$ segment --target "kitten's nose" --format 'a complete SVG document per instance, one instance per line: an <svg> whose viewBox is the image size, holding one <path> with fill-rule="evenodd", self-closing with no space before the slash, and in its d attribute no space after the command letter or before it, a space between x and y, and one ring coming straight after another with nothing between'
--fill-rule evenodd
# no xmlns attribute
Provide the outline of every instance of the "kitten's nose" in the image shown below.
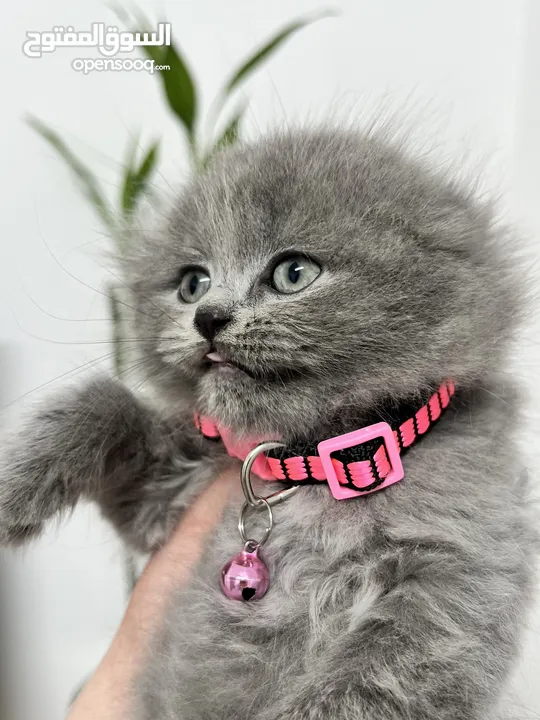
<svg viewBox="0 0 540 720"><path fill-rule="evenodd" d="M215 338L216 334L228 324L232 320L231 316L222 311L216 310L206 310L199 308L195 314L194 322L195 326L201 335L210 342Z"/></svg>

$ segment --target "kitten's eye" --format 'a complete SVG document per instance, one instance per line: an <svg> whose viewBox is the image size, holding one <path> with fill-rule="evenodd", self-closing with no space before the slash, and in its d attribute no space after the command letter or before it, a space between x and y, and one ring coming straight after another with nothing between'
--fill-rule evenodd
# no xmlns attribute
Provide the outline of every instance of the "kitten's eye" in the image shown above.
<svg viewBox="0 0 540 720"><path fill-rule="evenodd" d="M321 272L321 268L313 261L303 256L291 256L279 262L273 272L272 279L272 285L280 293L290 294L298 292L304 289L308 286L318 277Z"/></svg>
<svg viewBox="0 0 540 720"><path fill-rule="evenodd" d="M178 292L179 297L186 303L195 303L209 290L211 282L209 276L203 269L190 269L182 276Z"/></svg>

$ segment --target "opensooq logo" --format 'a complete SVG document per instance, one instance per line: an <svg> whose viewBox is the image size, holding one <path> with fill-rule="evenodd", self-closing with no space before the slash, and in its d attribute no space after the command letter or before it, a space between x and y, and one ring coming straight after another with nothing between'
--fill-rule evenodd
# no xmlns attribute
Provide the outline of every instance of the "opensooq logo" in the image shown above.
<svg viewBox="0 0 540 720"><path fill-rule="evenodd" d="M118 28L113 26L107 26L103 23L92 23L90 31L75 31L71 25L66 28L59 26L54 28L50 31L41 32L27 31L27 39L23 46L23 51L26 56L33 58L40 58L45 53L53 53L58 47L91 48L95 47L104 57L113 57L120 53L131 53L136 47L145 46L171 46L171 23L158 23L156 32L120 32Z"/></svg>

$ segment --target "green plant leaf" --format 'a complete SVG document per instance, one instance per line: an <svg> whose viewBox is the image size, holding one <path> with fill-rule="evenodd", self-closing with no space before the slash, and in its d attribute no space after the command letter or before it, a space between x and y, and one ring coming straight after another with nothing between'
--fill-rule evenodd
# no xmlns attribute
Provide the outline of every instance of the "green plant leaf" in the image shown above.
<svg viewBox="0 0 540 720"><path fill-rule="evenodd" d="M141 51L149 58L155 61L155 63L160 65L164 64L165 60L165 56L167 48L162 46L140 46Z"/></svg>
<svg viewBox="0 0 540 720"><path fill-rule="evenodd" d="M140 198L147 190L150 177L156 165L158 157L159 141L155 141L150 147L138 168L135 167L135 159L131 149L128 158L128 162L125 167L124 180L122 188L122 210L125 216L130 216L134 211Z"/></svg>
<svg viewBox="0 0 540 720"><path fill-rule="evenodd" d="M125 162L123 168L123 180L121 185L120 202L120 207L125 215L130 213L132 205L133 181L136 170L136 159L139 142L139 134L135 134L130 140L127 147Z"/></svg>
<svg viewBox="0 0 540 720"><path fill-rule="evenodd" d="M126 165L132 169L134 168L136 159L137 152L139 145L140 135L139 131L129 139L126 152Z"/></svg>
<svg viewBox="0 0 540 720"><path fill-rule="evenodd" d="M216 141L211 149L200 163L200 170L204 171L211 162L214 157L219 151L236 143L239 138L240 128L240 124L247 106L243 106L240 110L238 110L227 124L219 137Z"/></svg>
<svg viewBox="0 0 540 720"><path fill-rule="evenodd" d="M162 63L171 68L158 73L163 83L169 106L176 115L184 124L190 136L194 134L197 106L197 99L195 86L191 76L178 50L171 44L166 50Z"/></svg>
<svg viewBox="0 0 540 720"><path fill-rule="evenodd" d="M132 33L141 32L141 27L143 32L150 32L150 22L147 16L138 8L133 8L131 14L131 18L124 8L116 8L115 11L120 20L125 24L136 24L139 29L132 29ZM166 51L166 46L144 46L138 46L149 58L154 60L158 64L162 64Z"/></svg>
<svg viewBox="0 0 540 720"><path fill-rule="evenodd" d="M153 143L144 157L139 168L137 176L137 181L143 188L146 191L149 179L157 163L159 150L160 141L158 140Z"/></svg>
<svg viewBox="0 0 540 720"><path fill-rule="evenodd" d="M200 161L198 169L203 172L205 171L219 151L237 143L240 135L240 123L247 107L244 106L232 117L210 151Z"/></svg>
<svg viewBox="0 0 540 720"><path fill-rule="evenodd" d="M89 201L107 229L115 233L116 229L113 213L100 188L97 179L89 169L77 158L58 134L37 118L30 116L27 120L28 125L52 146L72 172L77 178L82 191Z"/></svg>
<svg viewBox="0 0 540 720"><path fill-rule="evenodd" d="M220 137L219 137L214 146L214 150L220 150L236 143L239 138L240 128L240 124L246 108L244 106L236 113L226 126Z"/></svg>
<svg viewBox="0 0 540 720"><path fill-rule="evenodd" d="M236 87L241 82L262 63L290 37L301 29L324 17L328 17L336 13L328 11L313 17L297 20L292 22L281 30L251 56L232 76L225 86L224 93L226 95L230 94Z"/></svg>
<svg viewBox="0 0 540 720"><path fill-rule="evenodd" d="M154 61L156 65L168 65L171 69L158 72L163 85L169 107L184 125L189 135L192 146L197 107L197 98L195 85L187 66L183 60L180 52L172 41L170 46L139 46L146 56ZM134 22L145 30L142 32L149 32L150 23L148 18L138 9L134 14L135 16ZM131 32L137 32L134 28Z"/></svg>
<svg viewBox="0 0 540 720"><path fill-rule="evenodd" d="M168 65L170 69L157 72L163 86L169 107L184 125L190 137L193 137L197 107L197 98L195 85L190 73L178 49L173 44L163 47L153 46L140 46L145 55L154 61L156 65Z"/></svg>
<svg viewBox="0 0 540 720"><path fill-rule="evenodd" d="M137 8L132 8L129 12L121 3L111 2L107 4L123 25L127 27L132 26L131 30L127 30L133 34L139 32L149 32L150 22L148 18ZM165 48L161 46L139 46L142 51L150 58L161 64L165 52Z"/></svg>

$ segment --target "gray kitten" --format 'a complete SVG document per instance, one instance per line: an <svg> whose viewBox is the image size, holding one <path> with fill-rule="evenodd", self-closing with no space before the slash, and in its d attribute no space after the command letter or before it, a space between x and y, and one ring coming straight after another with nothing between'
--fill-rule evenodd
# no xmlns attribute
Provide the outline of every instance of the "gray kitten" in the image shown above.
<svg viewBox="0 0 540 720"><path fill-rule="evenodd" d="M276 527L263 553L273 577L269 593L257 603L234 602L219 591L220 566L242 547L236 529L239 503L231 503L188 590L178 593L134 690L133 717L142 720L328 720L492 720L515 657L531 588L533 531L526 513L526 490L516 440L519 402L508 378L500 375L520 312L520 282L503 230L494 223L491 212L468 192L394 146L372 136L323 130L282 134L224 153L207 173L185 189L163 231L145 239L124 266L141 357L160 402L141 401L115 380L102 378L65 394L39 412L5 453L0 483L0 539L13 544L39 533L45 521L84 498L95 501L129 544L145 552L159 546L199 490L229 461L221 444L203 438L194 427L193 410L211 416L235 432L308 444L379 421L402 401L419 401L446 379L453 379L458 391L442 420L404 457L405 480L381 492L345 501L334 500L325 484L306 485L275 511ZM209 351L230 362L210 362ZM264 484L266 493L282 486Z"/></svg>

